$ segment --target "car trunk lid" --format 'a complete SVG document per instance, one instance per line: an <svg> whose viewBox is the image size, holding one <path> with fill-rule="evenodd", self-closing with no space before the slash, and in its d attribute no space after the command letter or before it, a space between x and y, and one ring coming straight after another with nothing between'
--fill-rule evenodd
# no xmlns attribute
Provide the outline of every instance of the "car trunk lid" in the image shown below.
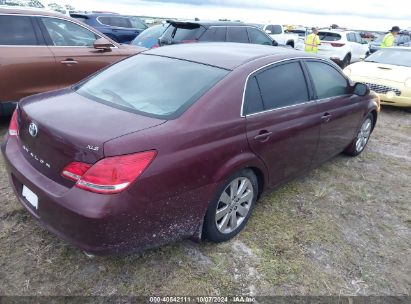
<svg viewBox="0 0 411 304"><path fill-rule="evenodd" d="M112 139L131 133L143 130L163 123L166 121L139 115L90 100L70 90L66 90L38 95L22 101L19 107L19 130L22 152L27 160L40 172L56 182L67 185L73 184L60 175L63 168L71 162L78 161L92 164L104 157L103 144Z"/></svg>

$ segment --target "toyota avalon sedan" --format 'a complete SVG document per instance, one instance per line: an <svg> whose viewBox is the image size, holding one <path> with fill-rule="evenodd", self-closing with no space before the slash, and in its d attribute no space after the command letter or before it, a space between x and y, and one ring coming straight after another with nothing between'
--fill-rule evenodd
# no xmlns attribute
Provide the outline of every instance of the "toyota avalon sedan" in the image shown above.
<svg viewBox="0 0 411 304"><path fill-rule="evenodd" d="M150 50L122 61L70 88L23 98L13 115L8 134L2 146L12 186L19 200L29 213L50 231L87 252L99 254L139 250L187 237L204 238L216 242L229 240L242 230L249 219L258 198L265 189L275 187L315 167L342 152L355 156L364 150L376 122L379 109L379 98L363 84L354 84L329 60L309 56L293 50L259 45L206 43L173 46Z"/></svg>

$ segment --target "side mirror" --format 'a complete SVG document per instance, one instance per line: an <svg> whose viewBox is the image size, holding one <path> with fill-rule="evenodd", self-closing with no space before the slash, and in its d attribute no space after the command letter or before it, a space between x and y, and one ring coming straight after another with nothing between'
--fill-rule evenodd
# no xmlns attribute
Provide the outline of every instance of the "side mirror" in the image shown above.
<svg viewBox="0 0 411 304"><path fill-rule="evenodd" d="M105 51L111 51L111 47L113 46L111 42L104 38L100 38L96 40L93 45L95 49Z"/></svg>
<svg viewBox="0 0 411 304"><path fill-rule="evenodd" d="M278 44L276 40L273 40L272 43L273 46L278 46Z"/></svg>
<svg viewBox="0 0 411 304"><path fill-rule="evenodd" d="M368 86L366 84L362 83L355 83L354 87L353 88L353 93L356 95L361 96L365 96L369 94L370 90Z"/></svg>
<svg viewBox="0 0 411 304"><path fill-rule="evenodd" d="M270 35L271 34L273 33L269 30L265 30L266 33Z"/></svg>

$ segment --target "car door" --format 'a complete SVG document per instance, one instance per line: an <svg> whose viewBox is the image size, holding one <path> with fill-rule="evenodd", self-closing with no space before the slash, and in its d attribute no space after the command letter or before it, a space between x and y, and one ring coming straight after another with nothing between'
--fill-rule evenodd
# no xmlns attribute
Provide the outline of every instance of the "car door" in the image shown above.
<svg viewBox="0 0 411 304"><path fill-rule="evenodd" d="M359 49L358 45L356 41L355 34L353 33L347 33L347 39L349 46L350 44L351 56L351 62L355 62L359 60L360 55L359 54Z"/></svg>
<svg viewBox="0 0 411 304"><path fill-rule="evenodd" d="M248 79L244 97L243 114L246 118L248 142L252 151L262 159L268 168L271 186L279 185L289 179L310 167L318 144L321 120L318 113L316 102L311 99L311 92L307 83L307 79L298 60L294 60L275 64L254 73Z"/></svg>
<svg viewBox="0 0 411 304"><path fill-rule="evenodd" d="M23 97L34 94L46 91L52 88L51 83L55 77L54 68L54 57L52 53L46 45L40 31L30 16L10 15L0 15L0 80L0 102L11 101L16 101Z"/></svg>
<svg viewBox="0 0 411 304"><path fill-rule="evenodd" d="M334 64L325 61L321 61L313 59L305 59L304 61L310 76L322 121L318 149L314 161L314 166L318 165L332 157L340 153L348 146L355 136L356 132L364 113L366 105L360 97L351 93L352 89L348 80Z"/></svg>
<svg viewBox="0 0 411 304"><path fill-rule="evenodd" d="M109 51L96 50L93 46L94 41L101 37L87 28L68 20L52 17L38 17L37 20L42 30L49 47L55 58L55 68L57 76L53 81L53 85L57 88L68 86L79 81L104 67L125 57L125 55L115 46Z"/></svg>

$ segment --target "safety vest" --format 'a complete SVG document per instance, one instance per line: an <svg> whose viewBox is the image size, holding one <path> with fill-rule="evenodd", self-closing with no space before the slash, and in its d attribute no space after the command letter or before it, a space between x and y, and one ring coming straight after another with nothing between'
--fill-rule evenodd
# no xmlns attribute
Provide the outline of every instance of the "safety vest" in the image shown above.
<svg viewBox="0 0 411 304"><path fill-rule="evenodd" d="M395 36L391 33L387 33L389 34L386 34L381 44L381 48L390 47L394 46L395 38Z"/></svg>
<svg viewBox="0 0 411 304"><path fill-rule="evenodd" d="M313 33L306 37L305 44L305 52L316 54L318 53L318 46L321 42L318 35L317 35Z"/></svg>

